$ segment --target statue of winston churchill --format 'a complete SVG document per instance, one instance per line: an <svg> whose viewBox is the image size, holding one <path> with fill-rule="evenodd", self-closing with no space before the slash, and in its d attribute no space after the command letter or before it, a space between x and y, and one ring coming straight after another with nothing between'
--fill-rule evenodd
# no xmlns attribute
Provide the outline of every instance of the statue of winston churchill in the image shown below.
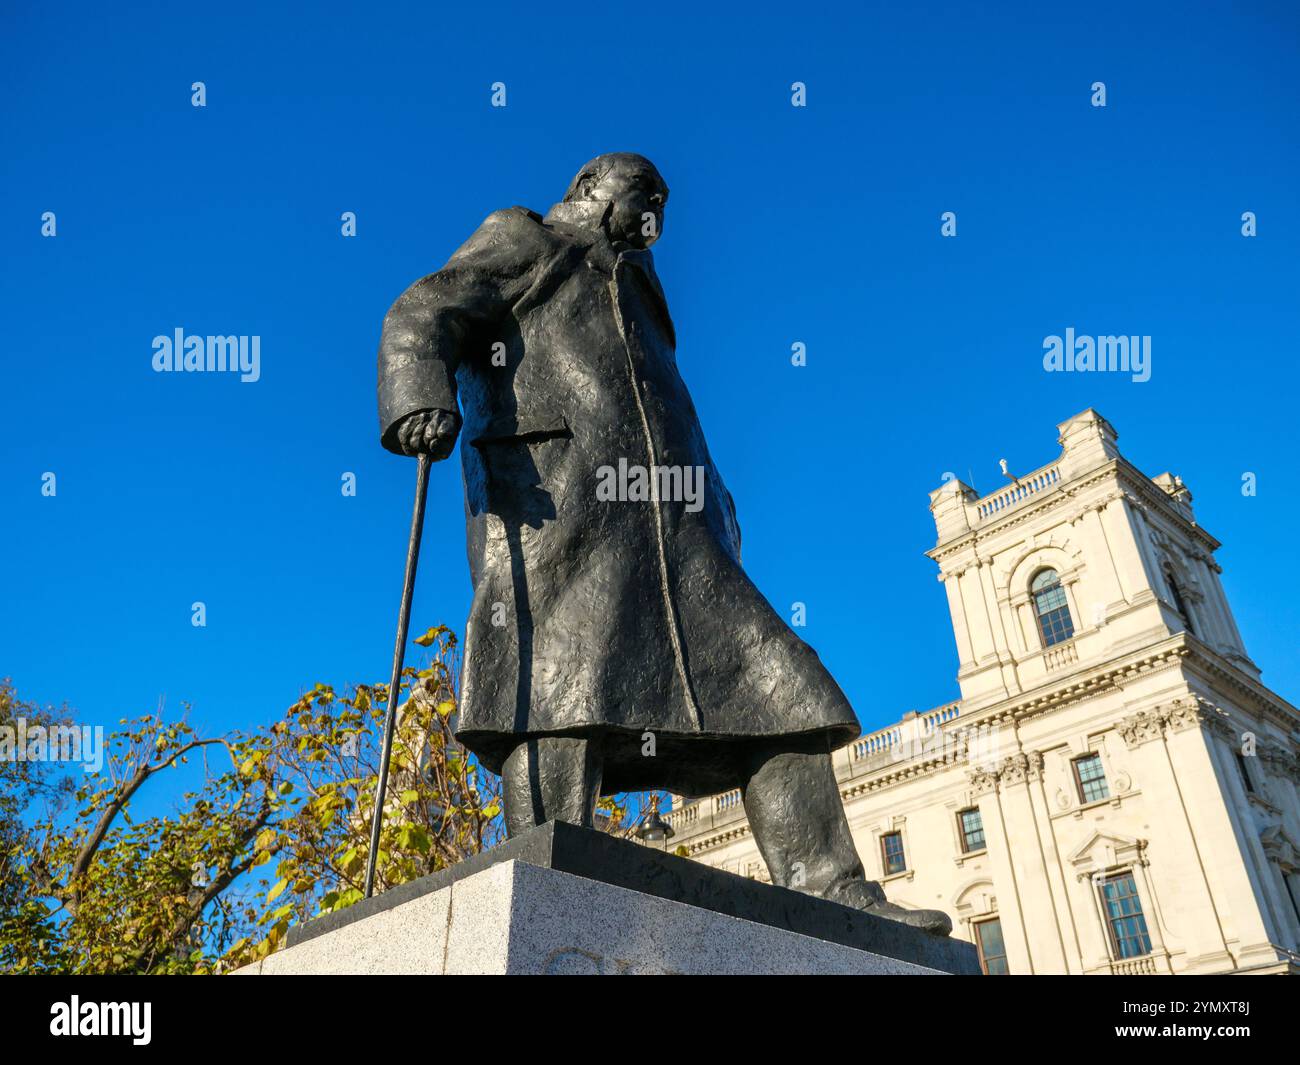
<svg viewBox="0 0 1300 1065"><path fill-rule="evenodd" d="M506 826L511 835L554 818L589 827L600 794L662 788L690 796L740 787L750 825L773 882L944 934L951 928L945 913L895 907L868 878L854 847L832 767L831 752L856 738L860 725L841 690L812 650L779 617L742 570L735 505L710 456L698 416L676 363L674 328L649 248L661 232L668 188L656 168L640 155L613 152L590 161L544 217L521 206L493 212L443 268L407 288L385 318L378 360L378 401L383 446L397 454L447 458L460 434L474 599L465 632L458 737L504 782ZM606 470L632 467L647 471L653 489L641 501L613 500L599 489ZM697 499L672 498L662 471L703 475ZM643 755L646 733L654 736L654 756Z"/></svg>

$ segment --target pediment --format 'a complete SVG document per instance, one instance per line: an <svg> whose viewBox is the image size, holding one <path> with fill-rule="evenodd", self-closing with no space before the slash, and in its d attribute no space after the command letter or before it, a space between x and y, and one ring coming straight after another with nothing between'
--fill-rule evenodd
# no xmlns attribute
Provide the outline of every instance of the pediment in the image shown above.
<svg viewBox="0 0 1300 1065"><path fill-rule="evenodd" d="M1080 872L1101 871L1123 865L1140 858L1148 841L1096 830L1069 855L1069 860Z"/></svg>
<svg viewBox="0 0 1300 1065"><path fill-rule="evenodd" d="M996 897L992 879L988 877L979 877L965 883L952 897L951 908L960 914L980 915L996 911Z"/></svg>

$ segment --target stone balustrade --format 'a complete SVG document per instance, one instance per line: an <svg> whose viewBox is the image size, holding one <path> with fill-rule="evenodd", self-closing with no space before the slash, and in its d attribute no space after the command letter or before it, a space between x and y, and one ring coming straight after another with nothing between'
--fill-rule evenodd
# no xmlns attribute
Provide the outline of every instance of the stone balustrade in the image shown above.
<svg viewBox="0 0 1300 1065"><path fill-rule="evenodd" d="M902 721L859 738L844 752L836 753L836 761L846 757L850 765L866 760L892 756L901 759L909 756L909 747L924 742L960 715L960 700L924 712L907 714ZM740 788L700 798L666 812L662 815L678 834L690 834L744 818L744 812Z"/></svg>
<svg viewBox="0 0 1300 1065"><path fill-rule="evenodd" d="M1060 468L1056 462L1018 479L1015 483L979 499L974 504L978 518L981 521L997 515L1021 502L1031 496L1054 486L1060 481Z"/></svg>

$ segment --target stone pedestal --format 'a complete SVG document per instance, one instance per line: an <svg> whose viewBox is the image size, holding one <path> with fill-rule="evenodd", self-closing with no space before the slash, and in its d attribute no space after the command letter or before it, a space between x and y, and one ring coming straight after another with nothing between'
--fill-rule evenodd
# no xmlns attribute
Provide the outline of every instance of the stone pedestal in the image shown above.
<svg viewBox="0 0 1300 1065"><path fill-rule="evenodd" d="M711 869L695 862L567 824L550 823L451 868L292 930L286 948L242 974L890 974L978 973L973 945L934 937L883 918Z"/></svg>

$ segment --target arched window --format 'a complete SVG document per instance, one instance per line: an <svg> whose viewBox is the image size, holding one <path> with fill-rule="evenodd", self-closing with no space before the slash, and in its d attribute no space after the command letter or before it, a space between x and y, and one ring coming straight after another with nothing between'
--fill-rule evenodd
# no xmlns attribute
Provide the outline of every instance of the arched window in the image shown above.
<svg viewBox="0 0 1300 1065"><path fill-rule="evenodd" d="M1183 620L1188 631L1194 633L1190 615L1178 584L1174 577L1172 567L1166 566L1164 572L1166 583L1169 590L1174 607Z"/></svg>
<svg viewBox="0 0 1300 1065"><path fill-rule="evenodd" d="M1046 569L1039 572L1031 581L1030 590L1041 637L1045 647L1069 640L1074 634L1067 598L1058 574L1054 569Z"/></svg>

